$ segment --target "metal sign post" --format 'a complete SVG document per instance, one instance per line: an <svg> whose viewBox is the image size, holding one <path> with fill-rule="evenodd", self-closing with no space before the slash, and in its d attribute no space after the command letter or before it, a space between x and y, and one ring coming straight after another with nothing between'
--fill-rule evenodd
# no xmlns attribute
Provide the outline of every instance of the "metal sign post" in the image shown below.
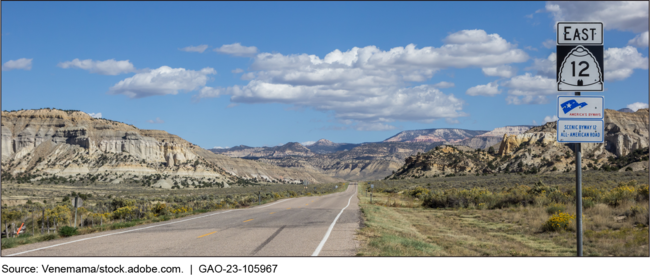
<svg viewBox="0 0 650 276"><path fill-rule="evenodd" d="M84 201L77 196L76 195L73 204L73 206L75 210L74 221L75 224L74 225L75 229L77 226L77 208L82 206L83 202Z"/></svg>
<svg viewBox="0 0 650 276"><path fill-rule="evenodd" d="M581 98L581 91L604 91L604 72L603 51L604 33L602 22L557 22L557 32L556 48L557 62L556 71L557 91L575 91L575 97L567 97L559 96L557 105L558 115L556 138L558 143L574 143L575 151L576 177L576 216L577 256L583 256L582 187L581 143L604 143L604 97L587 97Z"/></svg>

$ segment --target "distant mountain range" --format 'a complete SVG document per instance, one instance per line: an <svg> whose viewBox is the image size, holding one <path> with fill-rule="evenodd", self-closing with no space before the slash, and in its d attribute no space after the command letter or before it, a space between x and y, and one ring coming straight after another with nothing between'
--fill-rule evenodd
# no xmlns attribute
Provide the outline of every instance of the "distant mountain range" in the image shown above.
<svg viewBox="0 0 650 276"><path fill-rule="evenodd" d="M518 135L528 130L533 126L508 126L495 129L491 131L455 129L450 128L438 129L410 130L401 132L381 142L368 142L359 144L347 143L337 143L324 139L319 139L316 143L305 146L295 142L273 147L249 147L243 145L225 149L211 149L210 151L230 157L237 157L247 159L252 159L282 167L292 168L297 167L317 171L329 176L348 180L377 179L382 178L403 165L405 158L420 153L426 152L437 146L445 144L463 145L474 148L488 149L491 145L497 147L505 135Z"/></svg>

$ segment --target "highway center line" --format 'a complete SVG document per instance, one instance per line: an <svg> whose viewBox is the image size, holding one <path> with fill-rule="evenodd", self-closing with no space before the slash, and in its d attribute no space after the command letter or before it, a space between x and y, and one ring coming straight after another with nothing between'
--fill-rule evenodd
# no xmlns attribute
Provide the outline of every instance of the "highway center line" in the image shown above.
<svg viewBox="0 0 650 276"><path fill-rule="evenodd" d="M243 221L244 222L248 222L253 220L255 219L250 219Z"/></svg>
<svg viewBox="0 0 650 276"><path fill-rule="evenodd" d="M200 238L213 234L218 232L216 231L213 232L199 236L198 238Z"/></svg>
<svg viewBox="0 0 650 276"><path fill-rule="evenodd" d="M39 248L25 251L13 254L6 256L14 256L23 254L44 249L55 247L62 245L98 238L114 235L135 231L156 227L167 225L174 224L181 222L192 220L225 213L235 211L247 210L245 209L234 209L230 210L196 217L167 223L163 224L155 225L150 226L141 228L128 230L120 232L107 234L99 236L86 238L81 239L63 243L53 245ZM282 200L275 203L271 204L272 205L277 204L284 201L291 200L286 198L286 200Z"/></svg>
<svg viewBox="0 0 650 276"><path fill-rule="evenodd" d="M323 247L327 240L336 223L336 222L343 212L350 204L352 197L356 195L356 191L349 199L347 204L336 217L332 223L329 227L324 237L316 249L311 256L318 256Z"/></svg>

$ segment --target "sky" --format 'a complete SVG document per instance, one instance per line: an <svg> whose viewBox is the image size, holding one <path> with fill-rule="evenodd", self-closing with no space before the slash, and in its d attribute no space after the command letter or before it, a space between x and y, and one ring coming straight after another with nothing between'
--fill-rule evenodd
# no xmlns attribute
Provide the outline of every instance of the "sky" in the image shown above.
<svg viewBox="0 0 650 276"><path fill-rule="evenodd" d="M648 2L507 2L79 2L2 2L2 110L35 109L49 107L84 111L92 116L128 123L142 129L160 129L179 136L204 148L247 146L274 146L291 142L310 143L324 138L339 143L378 142L405 130L443 128L487 130L509 125L539 125L555 119L558 92L555 79L556 21L599 21L604 23L605 91L582 94L605 96L605 108L618 110L627 107L634 110L648 106Z"/></svg>

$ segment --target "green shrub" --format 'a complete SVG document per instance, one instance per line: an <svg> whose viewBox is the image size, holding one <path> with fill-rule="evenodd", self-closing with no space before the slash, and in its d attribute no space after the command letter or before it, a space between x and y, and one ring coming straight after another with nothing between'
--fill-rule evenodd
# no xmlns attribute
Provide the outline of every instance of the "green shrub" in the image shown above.
<svg viewBox="0 0 650 276"><path fill-rule="evenodd" d="M583 208L587 209L592 207L595 206L596 201L593 198L589 197L583 197Z"/></svg>
<svg viewBox="0 0 650 276"><path fill-rule="evenodd" d="M67 237L75 235L78 235L77 228L68 226L64 226L60 228L59 229L59 235L63 237Z"/></svg>
<svg viewBox="0 0 650 276"><path fill-rule="evenodd" d="M48 235L44 235L38 238L39 241L47 241L56 239L58 236L55 234L46 234Z"/></svg>
<svg viewBox="0 0 650 276"><path fill-rule="evenodd" d="M1 241L1 248L3 249L12 248L18 245L15 238L3 238Z"/></svg>
<svg viewBox="0 0 650 276"><path fill-rule="evenodd" d="M549 215L553 214L558 213L564 212L566 210L566 206L561 204L554 203L554 204L549 205L546 210Z"/></svg>

